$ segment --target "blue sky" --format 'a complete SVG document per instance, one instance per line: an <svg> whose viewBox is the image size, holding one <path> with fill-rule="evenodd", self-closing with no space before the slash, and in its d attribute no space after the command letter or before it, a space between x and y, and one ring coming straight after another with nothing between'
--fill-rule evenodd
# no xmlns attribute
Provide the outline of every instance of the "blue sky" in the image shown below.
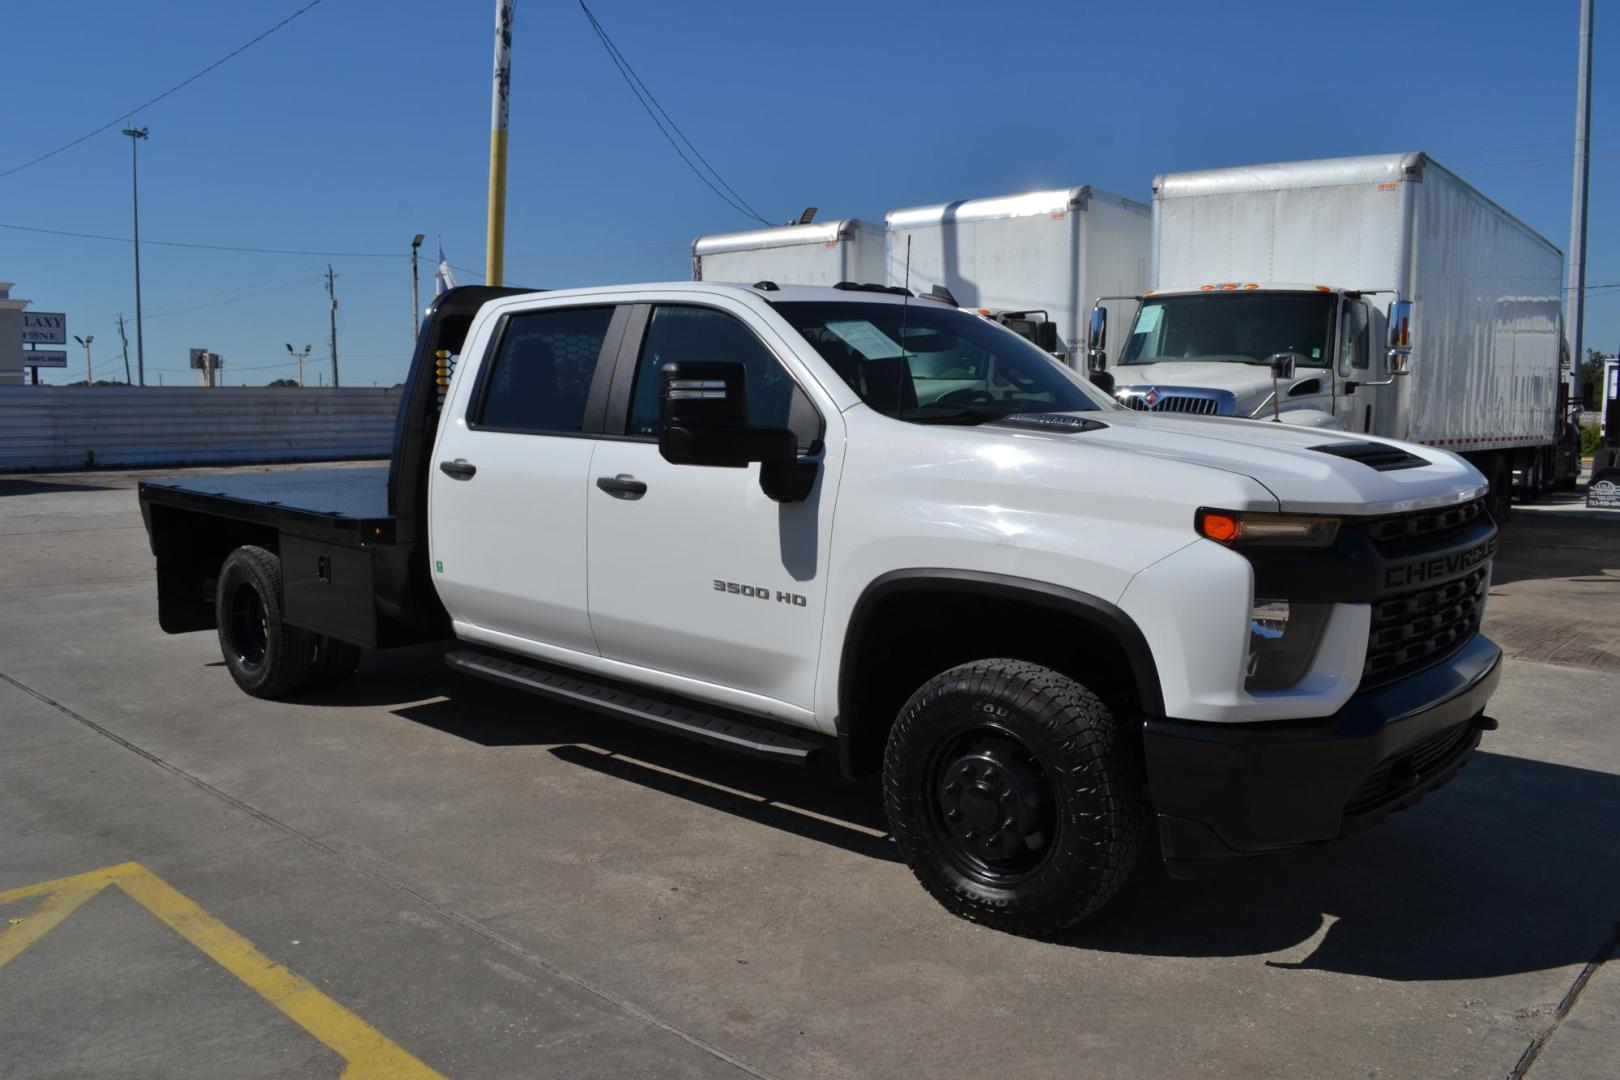
<svg viewBox="0 0 1620 1080"><path fill-rule="evenodd" d="M816 204L823 215L880 218L888 208L1049 186L1088 184L1146 200L1154 173L1267 161L1424 149L1563 248L1568 246L1577 0L1367 0L1352 6L1311 3L896 3L595 0L591 8L678 124L739 193L775 222ZM283 343L314 344L307 381L327 368L324 272L329 260L338 272L340 359L345 385L393 384L404 373L411 336L408 241L425 232L424 296L437 235L463 283L478 280L483 262L492 10L489 0L324 0L285 28L134 119L152 130L141 150L142 240L398 255L388 258L220 253L142 244L148 381L191 382L186 350L204 346L224 356L226 382L258 384L293 373ZM691 238L751 224L689 174L621 81L573 0L516 0L507 280L544 287L688 277ZM308 2L8 0L9 62L0 73L7 118L0 172L104 123L230 51ZM67 311L71 333L93 333L98 378L123 374L114 317L134 314L129 245L0 229L0 276L39 309ZM113 129L0 182L0 223L129 236L129 141ZM1620 29L1598 22L1588 283L1620 281L1620 86L1603 46ZM1620 341L1620 289L1597 293L1588 301L1587 344L1612 352ZM83 377L79 352L51 381Z"/></svg>

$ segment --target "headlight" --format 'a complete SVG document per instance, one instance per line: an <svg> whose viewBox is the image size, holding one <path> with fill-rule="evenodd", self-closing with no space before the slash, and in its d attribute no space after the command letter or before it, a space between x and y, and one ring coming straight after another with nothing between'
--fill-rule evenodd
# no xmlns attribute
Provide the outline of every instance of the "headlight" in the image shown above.
<svg viewBox="0 0 1620 1080"><path fill-rule="evenodd" d="M1275 600L1256 600L1252 610L1245 688L1250 691L1271 691L1287 689L1299 683L1310 670L1332 607L1332 603L1306 603Z"/></svg>
<svg viewBox="0 0 1620 1080"><path fill-rule="evenodd" d="M1195 528L1199 535L1230 546L1251 546L1328 547L1335 541L1341 519L1331 516L1288 514L1199 508L1195 515Z"/></svg>

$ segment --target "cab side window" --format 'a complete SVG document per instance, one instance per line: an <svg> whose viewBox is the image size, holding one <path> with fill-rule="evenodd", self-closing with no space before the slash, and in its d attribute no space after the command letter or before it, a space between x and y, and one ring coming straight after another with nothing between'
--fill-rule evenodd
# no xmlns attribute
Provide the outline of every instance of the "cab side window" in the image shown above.
<svg viewBox="0 0 1620 1080"><path fill-rule="evenodd" d="M513 432L571 434L583 431L587 397L613 311L611 306L585 308L549 309L514 314L507 319L486 378L482 401L478 404L473 426Z"/></svg>
<svg viewBox="0 0 1620 1080"><path fill-rule="evenodd" d="M746 372L749 425L761 427L788 428L797 434L801 453L808 452L821 436L821 420L812 405L770 349L742 322L725 312L696 306L660 305L653 310L641 347L633 385L627 435L656 438L660 419L661 369L666 363L689 361L726 361L742 363Z"/></svg>
<svg viewBox="0 0 1620 1080"><path fill-rule="evenodd" d="M1352 301L1345 304L1345 317L1338 368L1341 377L1348 377L1355 371L1366 371L1370 365L1369 342L1369 319L1367 305L1361 301Z"/></svg>

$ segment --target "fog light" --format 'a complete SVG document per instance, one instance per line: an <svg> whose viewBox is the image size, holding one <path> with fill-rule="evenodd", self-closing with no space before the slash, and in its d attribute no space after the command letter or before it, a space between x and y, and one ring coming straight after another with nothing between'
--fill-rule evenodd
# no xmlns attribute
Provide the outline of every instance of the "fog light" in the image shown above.
<svg viewBox="0 0 1620 1080"><path fill-rule="evenodd" d="M1298 684L1309 671L1322 637L1332 605L1328 603L1303 603L1280 600L1256 600L1252 608L1245 688L1250 691L1270 691L1286 689Z"/></svg>

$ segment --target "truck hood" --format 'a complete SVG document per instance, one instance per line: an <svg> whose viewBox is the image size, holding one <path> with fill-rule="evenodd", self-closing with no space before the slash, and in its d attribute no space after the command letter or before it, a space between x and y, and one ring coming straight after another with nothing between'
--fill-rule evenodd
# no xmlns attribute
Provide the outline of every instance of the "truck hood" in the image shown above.
<svg viewBox="0 0 1620 1080"><path fill-rule="evenodd" d="M1106 425L1065 431L1060 423L998 422L989 426L1011 438L1048 440L1057 454L1059 445L1083 446L1135 456L1148 456L1245 476L1267 488L1283 511L1365 515L1401 512L1469 500L1484 494L1487 481L1472 465L1449 451L1341 431L1326 431L1261 420L1139 413L1123 410L1095 413L1056 414ZM1422 464L1383 470L1356 457L1365 449L1393 448L1422 460Z"/></svg>
<svg viewBox="0 0 1620 1080"><path fill-rule="evenodd" d="M1234 397L1233 415L1246 417L1266 401L1272 390L1270 369L1267 365L1220 361L1173 361L1153 364L1118 365L1110 369L1119 389L1157 387L1163 392L1173 393L1179 388L1225 391ZM1298 385L1314 378L1329 376L1328 370L1302 367L1297 367L1295 377L1289 385Z"/></svg>

